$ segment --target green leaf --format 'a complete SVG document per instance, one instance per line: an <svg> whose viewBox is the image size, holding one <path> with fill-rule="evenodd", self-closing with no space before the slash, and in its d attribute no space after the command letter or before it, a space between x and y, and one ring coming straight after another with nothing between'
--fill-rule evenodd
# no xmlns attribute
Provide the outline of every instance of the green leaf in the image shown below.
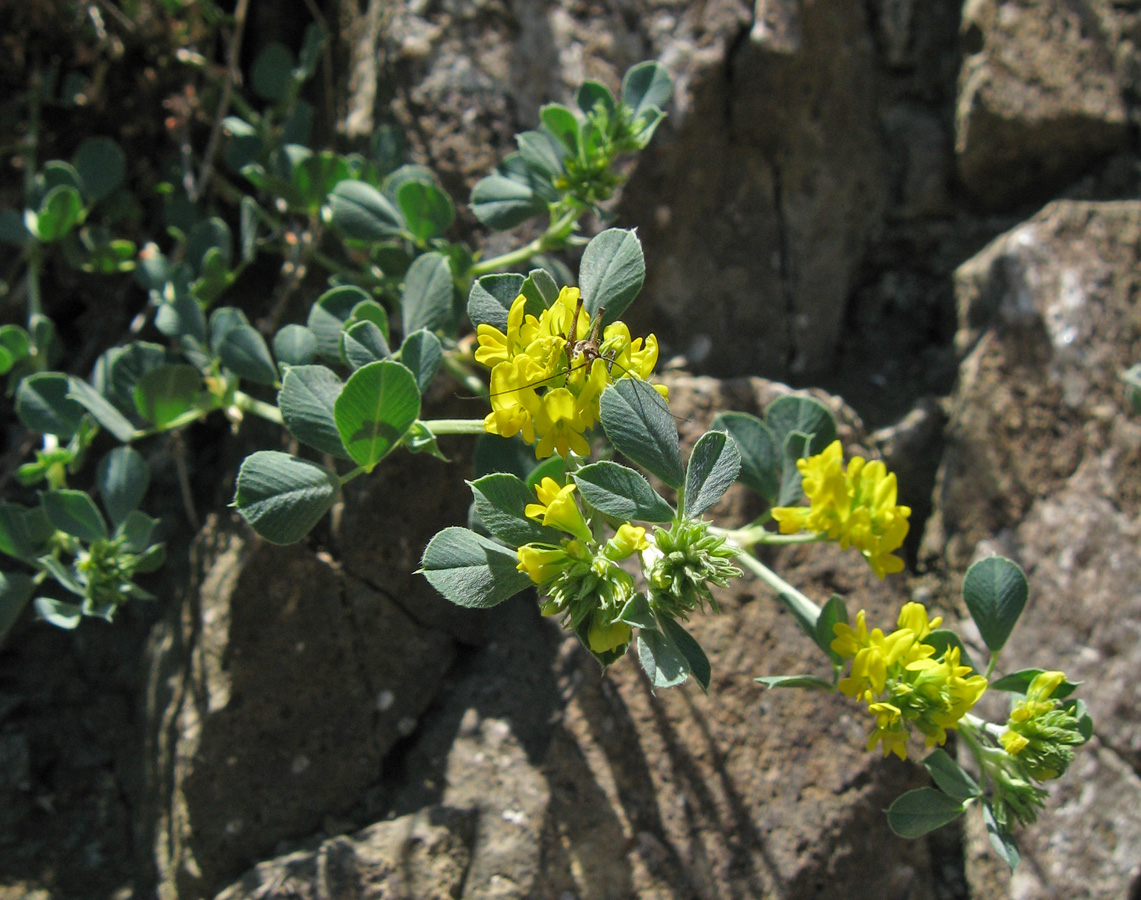
<svg viewBox="0 0 1141 900"><path fill-rule="evenodd" d="M352 178L352 174L345 158L331 151L321 151L308 156L295 167L292 173L292 182L302 201L302 205L312 213L317 213L337 184Z"/></svg>
<svg viewBox="0 0 1141 900"><path fill-rule="evenodd" d="M676 621L669 617L662 617L660 622L664 632L685 658L687 667L703 691L707 691L711 680L711 666L706 654L697 641Z"/></svg>
<svg viewBox="0 0 1141 900"><path fill-rule="evenodd" d="M185 250L185 258L196 273L201 274L212 265L227 273L233 264L233 237L228 224L221 218L214 216L195 223L189 234ZM210 263L212 257L216 262Z"/></svg>
<svg viewBox="0 0 1141 900"><path fill-rule="evenodd" d="M566 155L566 151L552 135L542 131L526 131L516 135L516 141L521 156L528 167L550 180L563 174L562 160Z"/></svg>
<svg viewBox="0 0 1141 900"><path fill-rule="evenodd" d="M832 682L816 676L804 675L781 675L777 676L761 676L753 680L771 689L782 688L797 688L813 690L832 691L835 687Z"/></svg>
<svg viewBox="0 0 1141 900"><path fill-rule="evenodd" d="M96 489L113 524L117 527L126 520L127 516L139 506L148 489L150 476L149 467L140 453L129 446L120 446L108 452L99 463L96 473Z"/></svg>
<svg viewBox="0 0 1141 900"><path fill-rule="evenodd" d="M420 414L420 396L414 375L404 366L392 361L377 361L357 370L346 383L334 406L335 421L342 441L351 458L359 465L369 471L397 444Z"/></svg>
<svg viewBox="0 0 1141 900"><path fill-rule="evenodd" d="M81 607L76 604L66 603L45 597L38 597L35 601L35 607L39 615L46 621L55 626L70 630L76 628L82 617Z"/></svg>
<svg viewBox="0 0 1141 900"><path fill-rule="evenodd" d="M40 563L49 575L56 580L58 584L71 593L84 598L87 592L87 581L79 577L74 565L66 565L54 557L49 556L42 559Z"/></svg>
<svg viewBox="0 0 1141 900"><path fill-rule="evenodd" d="M123 183L126 173L126 156L116 142L106 137L88 137L81 142L73 158L73 163L82 183L85 194L94 202L98 202L108 197Z"/></svg>
<svg viewBox="0 0 1141 900"><path fill-rule="evenodd" d="M783 448L791 434L802 434L809 440L803 455L814 455L821 452L836 439L836 426L832 414L824 404L810 397L797 395L787 395L772 402L765 411L764 421L771 431L777 448Z"/></svg>
<svg viewBox="0 0 1141 900"><path fill-rule="evenodd" d="M606 434L614 446L631 460L675 488L680 487L684 477L680 454L677 428L667 404L653 387L640 379L622 378L603 392L600 402L600 418Z"/></svg>
<svg viewBox="0 0 1141 900"><path fill-rule="evenodd" d="M30 562L43 553L45 543L54 531L41 506L29 508L13 503L0 502L0 551L15 558Z"/></svg>
<svg viewBox="0 0 1141 900"><path fill-rule="evenodd" d="M446 528L435 535L426 547L419 572L446 598L459 606L477 608L491 608L532 585L530 577L516 568L518 562L515 552L468 529L453 526Z"/></svg>
<svg viewBox="0 0 1141 900"><path fill-rule="evenodd" d="M923 765L940 789L946 794L960 801L964 801L981 796L981 789L975 780L954 760L943 749L934 749L923 761Z"/></svg>
<svg viewBox="0 0 1141 900"><path fill-rule="evenodd" d="M63 442L68 442L78 429L85 412L84 406L70 397L71 387L69 375L56 372L43 372L26 377L20 383L16 393L16 413L22 423L31 430L39 433L56 435Z"/></svg>
<svg viewBox="0 0 1141 900"><path fill-rule="evenodd" d="M442 347L438 338L431 331L419 330L407 336L400 350L400 362L414 374L421 395L428 389L438 369L443 357Z"/></svg>
<svg viewBox="0 0 1141 900"><path fill-rule="evenodd" d="M1026 694L1032 681L1045 670L1034 668L1028 668L1007 675L989 684L988 689L1004 691L1022 694ZM1070 696L1081 683L1064 680L1051 695L1053 699L1061 700Z"/></svg>
<svg viewBox="0 0 1141 900"><path fill-rule="evenodd" d="M987 834L992 846L1001 859L1014 871L1020 861L1020 854L1012 836L1001 829L995 817L990 803L983 803L983 816Z"/></svg>
<svg viewBox="0 0 1141 900"><path fill-rule="evenodd" d="M288 544L301 540L334 504L340 489L340 482L336 473L316 464L276 451L258 451L245 459L238 474L234 505L238 511L257 533L273 544Z"/></svg>
<svg viewBox="0 0 1141 900"><path fill-rule="evenodd" d="M397 203L407 225L408 230L419 245L423 245L433 238L440 237L448 230L455 218L455 210L451 199L438 186L417 181L408 181L401 185L397 192Z"/></svg>
<svg viewBox="0 0 1141 900"><path fill-rule="evenodd" d="M519 290L526 298L525 307L525 312L538 318L542 312L553 305L556 301L560 292L560 288L552 276L544 269L538 268L530 271Z"/></svg>
<svg viewBox="0 0 1141 900"><path fill-rule="evenodd" d="M262 98L273 101L283 100L287 97L293 79L294 59L290 49L281 43L274 42L266 46L257 57L252 66L250 76L252 89Z"/></svg>
<svg viewBox="0 0 1141 900"><path fill-rule="evenodd" d="M562 537L560 532L543 526L525 515L525 507L536 502L535 495L521 479L508 473L494 473L470 482L476 510L484 525L491 534L513 547L534 542L558 545Z"/></svg>
<svg viewBox="0 0 1141 900"><path fill-rule="evenodd" d="M585 308L593 319L601 307L605 309L604 324L608 324L619 318L640 291L645 278L645 264L641 243L634 231L612 228L604 231L593 238L584 251L580 266L580 286Z"/></svg>
<svg viewBox="0 0 1141 900"><path fill-rule="evenodd" d="M206 321L201 305L189 291L189 286L183 282L181 287L176 283L172 283L173 290L170 296L163 299L156 311L155 324L159 331L166 336L178 340L188 337L199 345L204 345L206 338Z"/></svg>
<svg viewBox="0 0 1141 900"><path fill-rule="evenodd" d="M379 303L371 299L359 302L352 310L350 322L368 321L377 326L384 336L386 343L391 339L388 315L384 307Z"/></svg>
<svg viewBox="0 0 1141 900"><path fill-rule="evenodd" d="M934 659L941 659L947 650L952 647L957 647L960 652L960 664L968 666L975 672L979 672L962 640L955 631L947 629L938 629L929 633L923 642L928 645L934 647L936 651L934 655Z"/></svg>
<svg viewBox="0 0 1141 900"><path fill-rule="evenodd" d="M372 362L385 359L391 359L392 354L384 335L380 328L370 320L356 321L346 327L342 336L342 349L345 362L354 370L358 369Z"/></svg>
<svg viewBox="0 0 1141 900"><path fill-rule="evenodd" d="M839 623L849 623L848 614L843 598L837 594L833 594L821 610L814 627L814 639L816 643L829 657L836 664L841 664L842 658L831 649L831 643L835 638L834 626Z"/></svg>
<svg viewBox="0 0 1141 900"><path fill-rule="evenodd" d="M320 296L311 308L307 321L307 326L317 338L317 351L320 356L330 362L340 363L340 346L344 324L350 320L354 310L361 302L373 299L364 290L355 286L341 286L326 292Z"/></svg>
<svg viewBox="0 0 1141 900"><path fill-rule="evenodd" d="M962 591L964 600L988 649L993 653L998 652L1006 643L1028 600L1028 585L1022 570L1013 562L1000 556L992 556L977 562L970 567L964 579Z"/></svg>
<svg viewBox="0 0 1141 900"><path fill-rule="evenodd" d="M574 473L573 477L580 493L587 504L607 516L628 521L665 522L671 521L674 516L674 509L655 492L646 479L630 468L610 461L601 461L585 466Z"/></svg>
<svg viewBox="0 0 1141 900"><path fill-rule="evenodd" d="M248 324L242 324L227 330L222 338L216 342L212 339L214 350L223 365L236 374L240 378L271 386L276 384L278 379L277 369L264 339L258 331Z"/></svg>
<svg viewBox="0 0 1141 900"><path fill-rule="evenodd" d="M307 327L297 324L288 324L278 331L274 339L274 353L279 362L292 366L302 366L311 364L316 357L318 344L316 335Z"/></svg>
<svg viewBox="0 0 1141 900"><path fill-rule="evenodd" d="M136 341L122 347L111 348L99 357L95 365L92 379L96 390L124 414L135 415L134 390L140 377L146 372L163 365L168 361L167 350L160 345L148 342Z"/></svg>
<svg viewBox="0 0 1141 900"><path fill-rule="evenodd" d="M351 240L374 241L400 236L405 228L400 211L379 191L363 181L346 180L336 185L329 197L332 224Z"/></svg>
<svg viewBox="0 0 1141 900"><path fill-rule="evenodd" d="M344 385L333 371L321 365L292 366L286 373L277 401L286 427L298 440L322 452L344 459L351 458L342 443L336 424L334 412L336 402Z"/></svg>
<svg viewBox="0 0 1141 900"><path fill-rule="evenodd" d="M102 515L89 495L79 490L64 489L44 492L41 497L41 504L50 523L56 529L86 542L91 542L108 538L110 534Z"/></svg>
<svg viewBox="0 0 1141 900"><path fill-rule="evenodd" d="M454 288L450 264L444 255L432 251L422 255L413 262L405 276L402 298L403 329L406 335L421 329L432 330L446 330L452 325Z"/></svg>
<svg viewBox="0 0 1141 900"><path fill-rule="evenodd" d="M26 330L17 325L0 325L0 351L3 355L4 365L0 365L0 375L5 374L17 363L29 356L31 349L30 338Z"/></svg>
<svg viewBox="0 0 1141 900"><path fill-rule="evenodd" d="M151 538L159 521L137 509L134 509L127 513L123 520L116 528L115 536L125 538L125 545L127 550L133 553L141 553L147 550L151 545Z"/></svg>
<svg viewBox="0 0 1141 900"><path fill-rule="evenodd" d="M63 238L82 222L84 217L84 210L79 191L74 187L67 185L57 185L46 194L37 212L25 211L25 225L42 243L53 243Z"/></svg>
<svg viewBox="0 0 1141 900"><path fill-rule="evenodd" d="M802 479L797 462L808 455L807 449L810 437L797 431L787 434L783 445L780 489L775 504L782 507L794 505L804 497Z"/></svg>
<svg viewBox="0 0 1141 900"><path fill-rule="evenodd" d="M779 494L782 468L781 455L778 451L773 434L765 423L753 415L739 412L729 412L716 415L711 426L712 430L726 430L734 439L741 457L741 468L737 479L771 503L775 503Z"/></svg>
<svg viewBox="0 0 1141 900"><path fill-rule="evenodd" d="M608 118L612 119L616 106L613 96L606 86L596 81L588 80L582 83L576 93L575 102L582 112L588 115L595 113L596 109L600 107L604 110Z"/></svg>
<svg viewBox="0 0 1141 900"><path fill-rule="evenodd" d="M635 120L648 110L652 108L662 109L668 100L672 90L672 82L668 73L662 66L652 61L646 61L631 67L624 76L621 93L623 104L631 110Z"/></svg>
<svg viewBox="0 0 1141 900"><path fill-rule="evenodd" d="M7 573L0 571L0 643L2 643L8 632L15 623L35 591L35 584L29 576L20 572L13 572Z"/></svg>
<svg viewBox="0 0 1141 900"><path fill-rule="evenodd" d="M893 832L905 838L916 838L953 821L964 813L966 808L960 801L938 790L930 788L920 788L905 793L895 800L888 809L888 823Z"/></svg>
<svg viewBox="0 0 1141 900"><path fill-rule="evenodd" d="M631 598L619 613L617 620L640 629L658 631L658 624L644 592L638 592Z"/></svg>
<svg viewBox="0 0 1141 900"><path fill-rule="evenodd" d="M639 630L637 641L639 662L649 678L653 689L672 687L685 682L690 674L688 661L676 644L661 632L647 629Z"/></svg>
<svg viewBox="0 0 1141 900"><path fill-rule="evenodd" d="M187 364L172 364L150 370L139 378L134 391L136 410L149 422L161 429L195 407L202 384L202 378L197 369Z"/></svg>
<svg viewBox="0 0 1141 900"><path fill-rule="evenodd" d="M481 223L497 230L507 230L548 212L548 203L536 193L533 186L497 173L485 177L476 183L472 191L470 203L473 212Z"/></svg>
<svg viewBox="0 0 1141 900"><path fill-rule="evenodd" d="M294 72L294 77L302 81L309 79L313 75L320 60L320 56L329 36L328 30L316 23L310 23L306 28L297 66Z"/></svg>
<svg viewBox="0 0 1141 900"><path fill-rule="evenodd" d="M573 112L561 104L548 104L540 108L540 120L549 132L554 135L571 155L577 155L579 144L579 123Z"/></svg>
<svg viewBox="0 0 1141 900"><path fill-rule="evenodd" d="M427 453L444 462L449 462L448 458L440 450L434 433L420 421L416 420L405 434L401 442L401 446L414 453Z"/></svg>
<svg viewBox="0 0 1141 900"><path fill-rule="evenodd" d="M524 276L514 273L502 273L482 276L472 284L467 303L467 314L473 325L488 324L503 332L507 330L508 314L511 306L520 293L524 280ZM537 316L541 310L531 313Z"/></svg>
<svg viewBox="0 0 1141 900"><path fill-rule="evenodd" d="M733 438L724 432L711 431L704 434L695 444L689 460L684 497L684 515L691 518L699 516L717 502L736 479L741 465L741 458Z"/></svg>

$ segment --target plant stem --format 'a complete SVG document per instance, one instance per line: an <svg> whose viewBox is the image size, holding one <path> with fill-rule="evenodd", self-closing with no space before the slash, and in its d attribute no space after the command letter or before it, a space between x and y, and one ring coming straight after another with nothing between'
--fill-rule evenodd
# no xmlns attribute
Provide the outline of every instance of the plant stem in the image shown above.
<svg viewBox="0 0 1141 900"><path fill-rule="evenodd" d="M570 209L561 218L547 228L544 234L520 248L475 264L468 270L467 278L474 279L486 274L511 269L526 262L532 257L548 248L551 242L577 220L581 213L579 209Z"/></svg>
<svg viewBox="0 0 1141 900"><path fill-rule="evenodd" d="M476 435L485 433L483 419L440 419L438 420L425 420L420 423L436 436L448 434L458 435L471 434Z"/></svg>
<svg viewBox="0 0 1141 900"><path fill-rule="evenodd" d="M780 577L743 548L737 559L740 563L777 592L779 598L800 621L814 622L818 619L821 611L819 607L805 595Z"/></svg>
<svg viewBox="0 0 1141 900"><path fill-rule="evenodd" d="M284 421L279 408L275 405L264 402L250 396L241 391L235 391L232 404L244 413L250 413L278 425L283 425Z"/></svg>

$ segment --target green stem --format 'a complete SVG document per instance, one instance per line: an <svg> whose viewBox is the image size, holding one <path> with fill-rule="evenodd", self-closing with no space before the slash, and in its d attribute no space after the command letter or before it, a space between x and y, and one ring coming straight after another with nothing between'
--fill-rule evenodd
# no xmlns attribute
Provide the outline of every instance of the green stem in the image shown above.
<svg viewBox="0 0 1141 900"><path fill-rule="evenodd" d="M745 549L758 545L780 546L805 544L826 541L827 537L822 534L778 534L767 530L763 524L754 524L743 528L734 530L727 530L711 527L712 532L721 534L738 547Z"/></svg>
<svg viewBox="0 0 1141 900"><path fill-rule="evenodd" d="M737 558L740 563L777 592L779 600L801 621L815 623L821 612L820 608L804 594L783 579L748 552L743 549Z"/></svg>
<svg viewBox="0 0 1141 900"><path fill-rule="evenodd" d="M284 421L279 408L275 405L258 400L240 391L235 391L232 404L244 413L249 413L260 417L268 421L283 426Z"/></svg>
<svg viewBox="0 0 1141 900"><path fill-rule="evenodd" d="M472 265L467 274L467 278L474 279L486 274L509 270L528 261L535 255L548 249L553 239L561 238L564 231L578 219L583 212L577 208L569 210L546 230L540 237L517 249Z"/></svg>
<svg viewBox="0 0 1141 900"><path fill-rule="evenodd" d="M484 423L482 419L440 419L438 420L425 420L420 423L436 436L448 434L457 435L471 434L476 435L485 433Z"/></svg>

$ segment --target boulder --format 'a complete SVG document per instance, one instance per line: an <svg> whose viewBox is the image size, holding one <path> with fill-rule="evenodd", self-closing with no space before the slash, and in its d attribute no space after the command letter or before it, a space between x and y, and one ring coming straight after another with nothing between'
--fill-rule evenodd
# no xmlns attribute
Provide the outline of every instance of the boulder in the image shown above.
<svg viewBox="0 0 1141 900"><path fill-rule="evenodd" d="M1135 812L1141 802L1141 696L1135 680L1141 661L1137 632L1141 603L1136 587L1141 579L1141 424L1127 416L1119 374L1137 359L1141 328L1136 299L1141 258L1141 204L1057 202L991 244L957 272L961 325L958 342L966 352L953 398L934 511L924 538L924 555L952 584L973 560L995 551L1012 558L1024 568L1030 583L1030 603L1000 661L1001 672L1030 667L1062 669L1076 681L1095 721L1095 738L1064 777L1050 785L1050 802L1038 822L1018 837L1024 860L1013 876L985 860L986 838L973 831L968 856L974 896L1033 898L1072 897L1105 898L1129 896L1141 871L1141 833Z"/></svg>
<svg viewBox="0 0 1141 900"><path fill-rule="evenodd" d="M1108 0L1073 5L1062 0L971 0L964 5L961 29L963 56L955 114L955 147L961 179L978 201L992 207L1048 197L1092 163L1126 146L1129 140L1129 113L1118 77L1118 51L1123 17Z"/></svg>
<svg viewBox="0 0 1141 900"><path fill-rule="evenodd" d="M212 522L200 540L198 576L174 620L156 631L149 656L147 796L142 816L144 839L155 854L160 898L209 896L281 841L311 835L328 817L343 814L379 776L386 752L411 731L434 695L454 655L452 640L441 632L419 626L393 600L303 547L274 547L256 538L244 527Z"/></svg>

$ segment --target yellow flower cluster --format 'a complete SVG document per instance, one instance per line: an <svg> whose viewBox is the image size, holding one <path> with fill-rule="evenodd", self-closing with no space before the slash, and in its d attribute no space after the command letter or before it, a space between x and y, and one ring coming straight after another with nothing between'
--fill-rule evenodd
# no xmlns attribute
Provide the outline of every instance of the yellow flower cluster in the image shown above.
<svg viewBox="0 0 1141 900"><path fill-rule="evenodd" d="M491 413L484 420L485 431L509 438L519 433L528 444L534 444L537 458L575 453L586 457L590 450L584 435L599 419L599 398L604 388L613 382L613 369L619 377L649 378L658 357L656 337L631 339L628 327L618 320L605 327L598 357L589 362L572 360L567 337L573 331L579 339L587 337L591 327L590 316L581 308L579 289L564 286L554 304L536 317L525 313L526 298L519 294L509 310L506 335L488 323L477 326L478 349L474 352L476 361L492 369L490 380ZM664 398L668 394L664 386L654 385Z"/></svg>
<svg viewBox="0 0 1141 900"><path fill-rule="evenodd" d="M574 497L575 487L573 483L562 486L548 476L535 488L537 503L527 505L524 511L529 518L570 535L557 544L530 543L517 547L518 568L548 594L542 609L543 615L564 615L567 625L577 631L581 629L590 648L595 654L606 654L625 649L632 636L631 626L615 619L634 594L634 579L616 564L650 547L644 528L627 523L620 525L612 538L599 546Z"/></svg>
<svg viewBox="0 0 1141 900"><path fill-rule="evenodd" d="M908 532L910 507L897 505L897 487L895 473L888 473L882 462L852 457L845 472L843 467L841 445L837 439L820 454L797 461L804 492L812 505L808 507L780 507L772 510L772 517L778 522L781 534L793 534L805 530L825 535L846 550L850 545L861 551L879 578L901 571L904 562L893 554L901 545Z"/></svg>
<svg viewBox="0 0 1141 900"><path fill-rule="evenodd" d="M906 760L906 745L912 725L925 736L927 746L943 745L948 730L956 728L959 721L977 702L987 688L987 680L960 663L959 647L948 648L939 660L934 659L936 648L923 640L943 621L938 617L929 621L925 608L919 603L904 604L897 621L898 629L887 636L878 628L868 631L863 609L858 614L855 627L839 622L832 628L836 636L831 645L832 650L852 663L850 674L837 685L843 694L865 701L877 724L866 745L869 750L881 743L885 757L892 752Z"/></svg>
<svg viewBox="0 0 1141 900"><path fill-rule="evenodd" d="M1009 717L1006 731L999 737L1004 750L1011 756L1019 759L1028 773L1037 780L1044 781L1058 777L1068 766L1075 756L1071 747L1085 742L1086 738L1081 732L1077 718L1053 695L1066 680L1062 671L1043 671L1036 675L1029 684L1025 697L1016 704Z"/></svg>

